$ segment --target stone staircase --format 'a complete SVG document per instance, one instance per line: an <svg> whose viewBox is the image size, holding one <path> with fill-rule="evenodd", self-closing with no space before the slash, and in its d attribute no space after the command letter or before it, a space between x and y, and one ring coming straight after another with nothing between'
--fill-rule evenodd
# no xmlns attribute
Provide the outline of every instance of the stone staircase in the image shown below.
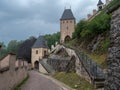
<svg viewBox="0 0 120 90"><path fill-rule="evenodd" d="M83 52L77 49L78 48L73 48L72 46L72 48L68 46L62 44L64 47L69 49L74 50L79 59L82 64L82 66L88 74L92 82L92 83L96 89L100 88L98 89L104 88L105 78L106 80L106 74L104 73L103 72L102 68L93 61L95 60L93 60L87 55Z"/></svg>
<svg viewBox="0 0 120 90"><path fill-rule="evenodd" d="M104 87L104 85L105 79L95 79L94 82L94 86L95 88L99 88L99 89Z"/></svg>
<svg viewBox="0 0 120 90"><path fill-rule="evenodd" d="M46 59L42 59L40 62L40 63L45 69L49 74L54 74L55 72L55 70L51 67L53 66L51 66L47 63L47 59L45 58Z"/></svg>

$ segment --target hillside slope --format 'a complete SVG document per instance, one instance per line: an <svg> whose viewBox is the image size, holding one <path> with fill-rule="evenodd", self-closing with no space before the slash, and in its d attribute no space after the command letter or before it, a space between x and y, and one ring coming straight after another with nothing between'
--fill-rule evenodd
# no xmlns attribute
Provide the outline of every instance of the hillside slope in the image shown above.
<svg viewBox="0 0 120 90"><path fill-rule="evenodd" d="M81 20L76 26L75 33L73 35L73 39L68 42L66 42L66 44L72 47L75 47L81 50L82 50L92 58L93 60L104 68L106 68L106 62L108 54L108 50L110 42L110 36L109 31L110 33L111 20L111 16L110 12L120 6L120 0L113 0L109 5L105 7L102 11L90 21L89 22L85 20Z"/></svg>

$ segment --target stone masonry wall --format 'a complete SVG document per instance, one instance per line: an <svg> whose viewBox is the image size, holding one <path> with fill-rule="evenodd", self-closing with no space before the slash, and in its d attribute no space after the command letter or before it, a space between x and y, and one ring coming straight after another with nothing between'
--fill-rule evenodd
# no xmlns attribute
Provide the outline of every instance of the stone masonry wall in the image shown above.
<svg viewBox="0 0 120 90"><path fill-rule="evenodd" d="M75 60L75 70L77 74L84 78L88 81L91 82L91 80L88 74L85 69L82 65L79 59L79 58L73 49L68 48L62 45L58 45L51 51L53 52L54 51L55 52L58 50L62 48L64 48L68 54L68 56L72 57L76 57L74 58ZM56 50L56 51L55 51L55 50Z"/></svg>
<svg viewBox="0 0 120 90"><path fill-rule="evenodd" d="M79 58L73 49L67 48L63 46L63 49L64 47L67 52L69 56L74 56L75 58L75 65L76 73L82 77L84 78L91 83L91 80L88 74L85 69L82 65L79 59Z"/></svg>
<svg viewBox="0 0 120 90"><path fill-rule="evenodd" d="M13 90L17 84L18 85L24 78L25 80L25 78L27 75L27 71L28 67L27 69L28 63L26 61L18 60L16 62L16 56L14 55L9 54L9 55L5 57L6 58L0 61L0 67L1 65L0 70L0 90ZM8 64L3 64L6 63Z"/></svg>
<svg viewBox="0 0 120 90"><path fill-rule="evenodd" d="M6 71L2 73L0 73L0 90L13 90L15 86L19 84L24 78L25 80L26 75L27 77L27 72L25 68L20 68L22 69L15 70L11 72L12 71Z"/></svg>
<svg viewBox="0 0 120 90"><path fill-rule="evenodd" d="M112 13L111 27L110 36L111 39L110 42L109 55L107 63L108 67L108 75L105 85L105 90L120 90L120 7Z"/></svg>
<svg viewBox="0 0 120 90"><path fill-rule="evenodd" d="M44 51L48 52L47 51L49 50L46 48L32 48L32 61L31 59L32 64L32 68L34 68L34 65L35 61L39 61L39 59L43 59L44 55L45 55ZM38 49L38 54L36 54L36 52Z"/></svg>
<svg viewBox="0 0 120 90"><path fill-rule="evenodd" d="M63 43L67 35L68 36L71 38L72 38L72 35L75 30L75 20L73 19L71 20L64 20L60 21L60 31L61 35L60 38L60 42Z"/></svg>

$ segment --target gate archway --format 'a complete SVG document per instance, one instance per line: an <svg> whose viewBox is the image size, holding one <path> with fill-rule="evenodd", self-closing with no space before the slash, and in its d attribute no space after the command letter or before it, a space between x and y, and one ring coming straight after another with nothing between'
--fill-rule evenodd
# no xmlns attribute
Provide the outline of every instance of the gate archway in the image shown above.
<svg viewBox="0 0 120 90"><path fill-rule="evenodd" d="M69 35L68 34L65 38L65 42L71 41L69 40L71 39Z"/></svg>
<svg viewBox="0 0 120 90"><path fill-rule="evenodd" d="M34 68L38 70L39 70L39 63L40 62L36 61L34 63Z"/></svg>

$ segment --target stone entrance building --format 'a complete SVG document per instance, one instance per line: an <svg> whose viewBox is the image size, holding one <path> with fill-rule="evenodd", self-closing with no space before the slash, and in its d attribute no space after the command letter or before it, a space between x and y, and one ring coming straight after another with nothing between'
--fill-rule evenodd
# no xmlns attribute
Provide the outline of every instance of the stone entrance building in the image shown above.
<svg viewBox="0 0 120 90"><path fill-rule="evenodd" d="M75 25L76 21L75 23L75 18L71 10L72 9L65 9L62 16L60 20L60 34L61 32L60 39L61 44L62 43L69 40L71 37L72 39L72 35L75 30Z"/></svg>
<svg viewBox="0 0 120 90"><path fill-rule="evenodd" d="M44 38L44 36L39 36L35 43L34 44L32 48L32 56L31 54L32 58L31 62L32 64L32 68L40 69L39 68L39 61L45 57L48 53L48 47L46 42Z"/></svg>

